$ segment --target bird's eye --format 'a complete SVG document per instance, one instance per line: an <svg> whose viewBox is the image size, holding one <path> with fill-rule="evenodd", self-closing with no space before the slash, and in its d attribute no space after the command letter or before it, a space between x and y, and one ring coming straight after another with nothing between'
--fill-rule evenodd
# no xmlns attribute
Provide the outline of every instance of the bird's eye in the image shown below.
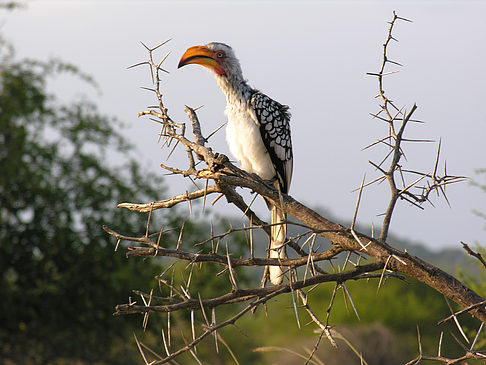
<svg viewBox="0 0 486 365"><path fill-rule="evenodd" d="M224 57L224 53L220 51L216 53L217 58L223 58Z"/></svg>

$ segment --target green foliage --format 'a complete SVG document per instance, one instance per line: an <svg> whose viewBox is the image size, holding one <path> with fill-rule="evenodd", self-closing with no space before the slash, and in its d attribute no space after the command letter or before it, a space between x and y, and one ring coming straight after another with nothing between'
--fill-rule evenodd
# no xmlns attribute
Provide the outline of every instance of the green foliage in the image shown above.
<svg viewBox="0 0 486 365"><path fill-rule="evenodd" d="M17 1L12 1L0 0L0 9L13 10L15 9L23 6L23 4Z"/></svg>
<svg viewBox="0 0 486 365"><path fill-rule="evenodd" d="M336 326L336 330L345 334L351 334L348 339L357 350L362 351L367 361L371 364L404 363L416 356L418 351L417 325L420 331L424 353L437 354L437 346L441 332L444 332L442 353L451 356L459 354L462 350L450 334L451 332L461 338L452 322L439 326L437 322L448 316L450 312L443 297L435 291L423 284L411 279L404 281L396 279L388 279L377 293L378 279L367 281L349 281L346 285L358 312L360 319L355 315L351 302L342 289L338 290L331 312L329 324ZM253 348L269 346L286 347L304 355L306 348L312 349L317 339L315 331L318 327L314 324L306 325L310 319L304 309L299 309L299 317L302 329L298 328L290 294L269 303L267 313L262 308L257 311L256 315L243 318L238 324L239 330L234 330L231 345L242 349L240 362L245 363L245 349L238 342L238 337L250 347L246 352L250 357L249 353ZM325 322L327 308L334 288L334 284L323 284L313 290L309 295L309 304L317 316ZM324 337L318 354L323 361L331 357L341 359L344 353L352 354L345 342L337 339L339 350L332 349L327 344L328 340ZM291 361L283 362L279 353L266 353L264 358L252 363L258 364L275 363L292 363ZM371 340L365 336L374 328L377 332L387 334L387 339L376 340L376 349L370 352ZM472 325L477 322L465 316L460 322L466 325ZM384 343L395 349L393 354L383 348ZM353 362L340 362L359 364L359 360L353 355ZM251 334L251 338L242 336L241 332ZM332 360L331 364L340 363ZM291 357L295 362L298 358ZM382 353L381 359L377 354Z"/></svg>
<svg viewBox="0 0 486 365"><path fill-rule="evenodd" d="M146 216L115 210L116 204L121 201L156 199L163 187L160 178L141 170L137 161L128 156L129 145L116 131L121 125L116 119L101 115L94 104L84 99L70 104L60 104L55 96L47 93L48 79L61 73L90 81L74 67L55 60L46 63L29 60L17 60L3 43L1 47L0 78L0 285L3 294L0 303L0 355L3 360L10 359L17 363L43 363L65 358L89 362L100 361L132 364L134 357L119 356L127 351L126 345L136 319L111 317L116 304L126 302L130 289L147 289L160 267L157 261L126 260L122 252L114 254L114 241L100 228L104 224L128 234L139 234L145 228ZM108 156L116 151L127 155L121 166L114 166ZM169 219L154 214L151 221L170 225L177 217Z"/></svg>

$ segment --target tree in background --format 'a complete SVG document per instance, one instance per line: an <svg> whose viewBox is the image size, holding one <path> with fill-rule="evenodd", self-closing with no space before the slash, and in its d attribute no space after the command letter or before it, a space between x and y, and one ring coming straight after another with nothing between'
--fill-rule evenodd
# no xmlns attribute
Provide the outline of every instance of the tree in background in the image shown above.
<svg viewBox="0 0 486 365"><path fill-rule="evenodd" d="M0 230L0 363L46 363L69 359L92 363L96 360L117 363L134 363L127 351L126 338L132 333L133 321L116 319L112 316L114 304L127 299L127 288L139 287L147 290L153 277L160 269L160 261L152 261L142 264L141 260L127 260L121 255L113 255L114 244L101 228L105 222L135 234L143 230L144 218L112 210L115 203L136 197L143 200L159 195L163 189L161 178L142 170L139 163L130 154L130 146L118 131L121 123L115 118L101 115L95 104L87 100L76 100L70 103L60 103L56 96L48 92L48 81L62 74L94 83L74 67L57 60L42 62L26 59L16 59L11 47L2 41L0 67ZM170 217L153 214L152 220L168 227L181 224L172 211ZM123 163L115 165L108 156L116 155Z"/></svg>

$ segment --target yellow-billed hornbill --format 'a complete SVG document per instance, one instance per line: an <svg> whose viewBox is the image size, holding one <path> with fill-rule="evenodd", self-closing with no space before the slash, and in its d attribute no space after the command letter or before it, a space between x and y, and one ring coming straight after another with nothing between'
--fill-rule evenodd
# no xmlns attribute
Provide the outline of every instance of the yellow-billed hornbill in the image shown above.
<svg viewBox="0 0 486 365"><path fill-rule="evenodd" d="M228 118L228 124L226 130L226 138L231 152L241 164L241 168L250 173L254 173L263 179L268 180L276 179L280 191L284 193L288 192L292 176L293 160L288 107L279 103L257 90L249 86L243 77L240 64L231 47L222 43L213 42L203 46L195 46L187 49L180 61L178 68L188 64L198 64L210 69L215 75L216 81L225 95L227 101L226 114ZM270 258L285 258L286 224L282 223L286 221L286 215L279 206L267 201L271 213L271 223ZM270 281L277 286L283 279L283 268L278 266L270 266L269 271Z"/></svg>

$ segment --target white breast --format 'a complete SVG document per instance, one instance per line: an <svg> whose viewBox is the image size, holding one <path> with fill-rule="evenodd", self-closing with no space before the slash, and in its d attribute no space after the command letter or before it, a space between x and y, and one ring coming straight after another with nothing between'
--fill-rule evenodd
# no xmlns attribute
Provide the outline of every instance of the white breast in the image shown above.
<svg viewBox="0 0 486 365"><path fill-rule="evenodd" d="M259 127L251 116L245 105L228 105L226 109L226 114L228 118L228 124L226 130L226 137L231 153L240 163L242 169L250 173L255 173L263 179L269 180L275 177L275 171L269 155L263 143L260 132Z"/></svg>

